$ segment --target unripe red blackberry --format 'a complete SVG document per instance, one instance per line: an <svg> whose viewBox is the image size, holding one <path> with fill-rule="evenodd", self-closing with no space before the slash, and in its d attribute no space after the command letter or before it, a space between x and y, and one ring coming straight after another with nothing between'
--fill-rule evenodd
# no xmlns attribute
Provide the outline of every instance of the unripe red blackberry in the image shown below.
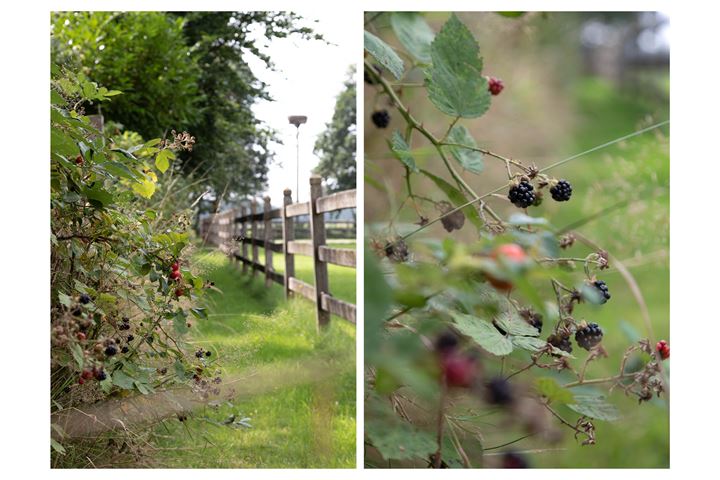
<svg viewBox="0 0 720 480"><path fill-rule="evenodd" d="M459 387L465 388L471 386L476 375L477 371L477 366L475 358L464 354L449 354L441 358L441 366L443 375L448 386Z"/></svg>
<svg viewBox="0 0 720 480"><path fill-rule="evenodd" d="M169 277L173 280L177 280L181 278L181 274L179 270L174 270L170 273Z"/></svg>
<svg viewBox="0 0 720 480"><path fill-rule="evenodd" d="M552 196L553 200L558 201L568 201L572 194L572 188L569 182L563 179L549 189Z"/></svg>
<svg viewBox="0 0 720 480"><path fill-rule="evenodd" d="M384 110L379 110L372 113L371 118L374 125L378 128L384 129L388 126L391 118L389 112L383 109Z"/></svg>
<svg viewBox="0 0 720 480"><path fill-rule="evenodd" d="M535 201L534 187L526 180L522 180L519 184L513 186L509 189L508 198L512 204L519 208L526 208L532 205Z"/></svg>
<svg viewBox="0 0 720 480"><path fill-rule="evenodd" d="M487 77L488 81L488 89L492 95L496 96L502 92L504 88L504 84L502 80L498 78L490 76L491 77Z"/></svg>
<svg viewBox="0 0 720 480"><path fill-rule="evenodd" d="M662 340L657 343L656 348L661 358L664 360L668 359L670 355L670 349L669 345L666 340Z"/></svg>
<svg viewBox="0 0 720 480"><path fill-rule="evenodd" d="M578 345L586 350L590 350L601 342L604 333L597 323L590 323L583 328L578 329L575 334L575 339Z"/></svg>

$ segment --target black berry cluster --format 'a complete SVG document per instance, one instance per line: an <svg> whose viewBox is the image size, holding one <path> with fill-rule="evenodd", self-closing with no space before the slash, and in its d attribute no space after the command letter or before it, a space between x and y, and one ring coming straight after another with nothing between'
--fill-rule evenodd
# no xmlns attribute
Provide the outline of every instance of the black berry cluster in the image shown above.
<svg viewBox="0 0 720 480"><path fill-rule="evenodd" d="M543 319L542 315L531 310L527 309L520 312L521 315L527 322L529 324L538 330L539 334L542 330L543 323Z"/></svg>
<svg viewBox="0 0 720 480"><path fill-rule="evenodd" d="M572 194L572 188L569 182L563 179L549 189L552 196L553 200L558 201L568 201Z"/></svg>
<svg viewBox="0 0 720 480"><path fill-rule="evenodd" d="M522 180L519 184L511 187L508 194L508 198L512 204L519 208L526 208L530 206L535 202L536 198L534 191L534 187L526 180Z"/></svg>
<svg viewBox="0 0 720 480"><path fill-rule="evenodd" d="M204 353L203 349L200 349L196 351L195 354L196 357L199 358L203 357Z"/></svg>
<svg viewBox="0 0 720 480"><path fill-rule="evenodd" d="M598 289L601 294L602 298L601 299L601 303L606 303L611 297L608 287L605 282L601 280L596 280L593 284L597 290Z"/></svg>
<svg viewBox="0 0 720 480"><path fill-rule="evenodd" d="M83 304L87 304L90 303L91 299L89 295L85 294L81 294L79 298L79 302Z"/></svg>
<svg viewBox="0 0 720 480"><path fill-rule="evenodd" d="M113 345L109 345L105 348L104 352L106 356L112 356L116 354L117 354L117 348Z"/></svg>
<svg viewBox="0 0 720 480"><path fill-rule="evenodd" d="M121 323L118 327L119 330L128 330L132 327L130 327L129 318L127 317L122 317L122 319Z"/></svg>
<svg viewBox="0 0 720 480"><path fill-rule="evenodd" d="M486 399L490 404L497 405L508 405L512 403L514 398L510 382L503 377L495 377L488 382L486 386Z"/></svg>
<svg viewBox="0 0 720 480"><path fill-rule="evenodd" d="M548 343L558 349L568 353L572 353L572 345L569 338L569 335L554 334L547 338Z"/></svg>
<svg viewBox="0 0 720 480"><path fill-rule="evenodd" d="M575 334L575 339L578 345L586 350L590 350L601 342L604 333L597 323L589 323L586 327L578 329Z"/></svg>
<svg viewBox="0 0 720 480"><path fill-rule="evenodd" d="M388 111L383 109L384 110L379 110L372 113L371 118L374 125L378 128L384 129L389 125L390 119L390 115Z"/></svg>

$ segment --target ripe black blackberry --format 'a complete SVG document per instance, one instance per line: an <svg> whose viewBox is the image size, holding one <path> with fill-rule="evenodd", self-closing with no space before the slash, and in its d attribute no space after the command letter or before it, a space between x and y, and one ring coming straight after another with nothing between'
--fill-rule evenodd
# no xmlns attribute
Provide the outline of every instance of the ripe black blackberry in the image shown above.
<svg viewBox="0 0 720 480"><path fill-rule="evenodd" d="M129 349L127 346L123 346L121 349L121 353L128 353Z"/></svg>
<svg viewBox="0 0 720 480"><path fill-rule="evenodd" d="M490 404L497 405L510 405L514 399L511 383L503 377L494 377L486 385L486 399Z"/></svg>
<svg viewBox="0 0 720 480"><path fill-rule="evenodd" d="M569 182L563 179L549 189L552 196L553 200L558 201L568 201L572 194L572 188Z"/></svg>
<svg viewBox="0 0 720 480"><path fill-rule="evenodd" d="M114 345L110 345L105 348L104 352L106 356L112 356L116 354L117 354L117 349Z"/></svg>
<svg viewBox="0 0 720 480"><path fill-rule="evenodd" d="M131 334L127 336L127 342L130 342L134 340L134 336Z"/></svg>
<svg viewBox="0 0 720 480"><path fill-rule="evenodd" d="M600 292L602 297L600 301L603 304L607 302L611 297L609 290L605 282L601 280L596 280L593 284L599 291Z"/></svg>
<svg viewBox="0 0 720 480"><path fill-rule="evenodd" d="M384 129L389 125L390 119L390 115L388 111L383 109L384 110L379 110L372 113L371 118L374 125L378 128Z"/></svg>
<svg viewBox="0 0 720 480"><path fill-rule="evenodd" d="M409 257L409 251L408 247L406 243L403 239L398 237L395 240L387 242L384 248L385 253L389 260L394 262L401 263L407 261Z"/></svg>
<svg viewBox="0 0 720 480"><path fill-rule="evenodd" d="M206 357L209 357L213 354L209 351L206 351L205 354Z"/></svg>
<svg viewBox="0 0 720 480"><path fill-rule="evenodd" d="M89 295L85 294L81 294L79 298L80 303L85 304L86 304L90 303L91 299Z"/></svg>
<svg viewBox="0 0 720 480"><path fill-rule="evenodd" d="M547 342L551 345L560 350L564 351L568 353L572 353L572 345L569 338L569 335L565 335L557 333L548 337Z"/></svg>
<svg viewBox="0 0 720 480"><path fill-rule="evenodd" d="M436 351L442 354L449 353L456 349L459 342L457 337L452 331L447 331L443 333L436 339L435 344Z"/></svg>
<svg viewBox="0 0 720 480"><path fill-rule="evenodd" d="M533 311L529 309L525 309L520 311L520 315L524 318L526 322L537 329L539 334L541 333L543 324L543 316L540 314Z"/></svg>
<svg viewBox="0 0 720 480"><path fill-rule="evenodd" d="M107 378L107 374L103 371L105 370L99 370L95 375L95 376L98 381L102 381L106 379Z"/></svg>
<svg viewBox="0 0 720 480"><path fill-rule="evenodd" d="M200 349L194 353L197 358L201 358L204 354L203 350L201 349Z"/></svg>
<svg viewBox="0 0 720 480"><path fill-rule="evenodd" d="M534 191L534 187L526 180L522 180L519 184L511 187L508 194L508 198L517 208L526 208L530 206L535 202L536 198Z"/></svg>
<svg viewBox="0 0 720 480"><path fill-rule="evenodd" d="M601 342L604 333L597 323L590 323L583 328L578 329L575 334L575 339L578 345L586 350L590 350Z"/></svg>

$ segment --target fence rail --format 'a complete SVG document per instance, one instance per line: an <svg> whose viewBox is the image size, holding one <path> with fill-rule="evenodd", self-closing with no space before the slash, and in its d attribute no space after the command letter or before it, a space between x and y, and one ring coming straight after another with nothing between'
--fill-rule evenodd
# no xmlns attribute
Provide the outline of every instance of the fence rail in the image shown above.
<svg viewBox="0 0 720 480"><path fill-rule="evenodd" d="M335 248L327 245L326 235L325 214L329 212L356 207L356 190L349 190L322 197L321 178L313 175L310 179L310 202L292 203L291 190L284 190L283 207L272 209L269 197L265 197L260 211L258 202L253 199L249 205L208 216L200 224L200 234L207 244L215 245L242 264L242 273L251 273L254 277L259 272L264 274L266 286L277 283L283 286L286 297L297 295L313 301L316 306L316 320L319 329L329 325L331 313L356 324L356 305L334 298L330 292L327 264L356 268L356 251L351 249ZM295 277L294 255L313 257L314 286ZM310 242L295 240L296 216L309 216L309 226ZM272 256L273 252L284 253L284 274L274 271ZM282 224L282 242L274 242L273 219L280 219ZM259 246L264 249L263 263L259 258Z"/></svg>

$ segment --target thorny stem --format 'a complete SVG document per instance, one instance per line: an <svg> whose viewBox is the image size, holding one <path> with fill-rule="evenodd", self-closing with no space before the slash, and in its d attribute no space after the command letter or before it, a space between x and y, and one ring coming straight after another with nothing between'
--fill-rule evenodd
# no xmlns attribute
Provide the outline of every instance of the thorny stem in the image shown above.
<svg viewBox="0 0 720 480"><path fill-rule="evenodd" d="M633 377L633 374L623 374L625 373L614 376L599 378L587 380L583 379L576 381L567 383L563 385L563 388L571 388L586 385L607 383L612 382L616 382L623 379Z"/></svg>

